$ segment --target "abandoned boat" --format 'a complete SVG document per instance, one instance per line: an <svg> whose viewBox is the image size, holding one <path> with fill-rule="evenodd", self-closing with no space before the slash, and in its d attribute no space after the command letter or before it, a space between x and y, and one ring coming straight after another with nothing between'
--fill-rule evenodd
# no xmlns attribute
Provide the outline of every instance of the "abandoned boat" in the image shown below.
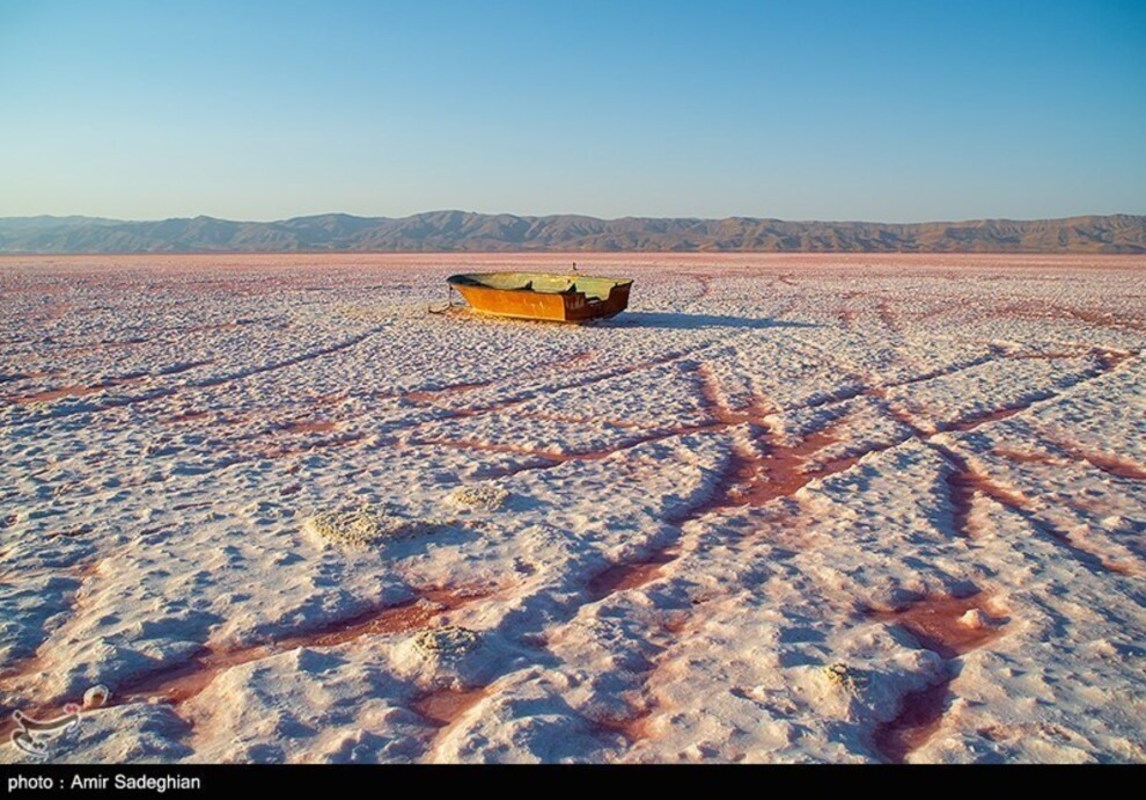
<svg viewBox="0 0 1146 800"><path fill-rule="evenodd" d="M627 308L632 280L585 275L514 272L491 272L453 275L447 279L449 286L457 290L474 310L482 313L526 319L578 322L611 317Z"/></svg>

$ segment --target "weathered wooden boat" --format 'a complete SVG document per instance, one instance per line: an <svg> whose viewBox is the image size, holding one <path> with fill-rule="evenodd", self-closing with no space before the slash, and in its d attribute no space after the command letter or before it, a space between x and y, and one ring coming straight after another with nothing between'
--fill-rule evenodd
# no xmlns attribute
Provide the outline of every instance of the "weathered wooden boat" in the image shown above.
<svg viewBox="0 0 1146 800"><path fill-rule="evenodd" d="M611 317L627 308L632 280L587 275L514 272L491 272L453 275L447 279L449 285L458 291L474 310L482 313L526 319L578 322Z"/></svg>

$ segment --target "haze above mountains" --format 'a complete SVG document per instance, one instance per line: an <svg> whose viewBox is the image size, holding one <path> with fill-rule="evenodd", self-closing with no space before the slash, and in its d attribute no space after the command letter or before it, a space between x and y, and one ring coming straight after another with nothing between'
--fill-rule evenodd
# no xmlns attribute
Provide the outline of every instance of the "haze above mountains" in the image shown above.
<svg viewBox="0 0 1146 800"><path fill-rule="evenodd" d="M629 217L611 220L575 215L525 216L440 210L402 218L362 217L333 213L271 222L237 222L203 216L155 221L125 221L86 217L0 217L0 253L62 253L474 251L873 252L1146 253L1146 215L1081 216L1063 219L1019 221L991 220L897 224L858 222L788 221L739 217L713 219Z"/></svg>

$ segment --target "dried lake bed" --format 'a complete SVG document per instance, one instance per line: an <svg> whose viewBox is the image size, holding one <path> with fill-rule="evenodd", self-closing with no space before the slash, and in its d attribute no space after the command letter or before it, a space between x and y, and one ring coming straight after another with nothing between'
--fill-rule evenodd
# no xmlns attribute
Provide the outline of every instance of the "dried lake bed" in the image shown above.
<svg viewBox="0 0 1146 800"><path fill-rule="evenodd" d="M0 762L30 758L9 740L16 710L47 720L100 684L111 692L45 745L51 761L274 762L1075 762L1146 761L1146 368L1146 256L575 254L0 256ZM628 312L581 327L426 312L444 302L448 274L484 270L565 271L574 260L582 272L635 279Z"/></svg>

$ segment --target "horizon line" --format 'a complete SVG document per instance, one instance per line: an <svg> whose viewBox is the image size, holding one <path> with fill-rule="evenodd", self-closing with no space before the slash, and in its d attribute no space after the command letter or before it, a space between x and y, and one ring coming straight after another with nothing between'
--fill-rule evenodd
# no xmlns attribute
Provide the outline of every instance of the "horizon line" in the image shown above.
<svg viewBox="0 0 1146 800"><path fill-rule="evenodd" d="M945 224L963 224L983 222L1013 222L1017 223L1054 222L1100 217L1121 217L1144 218L1146 213L1119 212L1103 213L1083 213L1050 217L970 217L959 219L932 219L910 222L867 219L790 218L736 214L723 216L709 216L647 215L633 214L616 217L606 217L574 212L563 212L543 214L476 211L452 208L443 208L417 212L400 216L362 215L338 211L332 211L266 219L242 219L216 216L202 213L191 216L175 216L152 218L127 218L80 214L29 214L0 216L0 220L61 220L78 219L119 223L156 223L202 219L240 224L271 224L326 217L345 217L361 220L382 220L393 221L433 215L454 213L492 217L506 216L527 219L577 217L607 222L626 220L673 220L707 222L730 220L746 220L766 222L799 223L887 225L903 226Z"/></svg>

